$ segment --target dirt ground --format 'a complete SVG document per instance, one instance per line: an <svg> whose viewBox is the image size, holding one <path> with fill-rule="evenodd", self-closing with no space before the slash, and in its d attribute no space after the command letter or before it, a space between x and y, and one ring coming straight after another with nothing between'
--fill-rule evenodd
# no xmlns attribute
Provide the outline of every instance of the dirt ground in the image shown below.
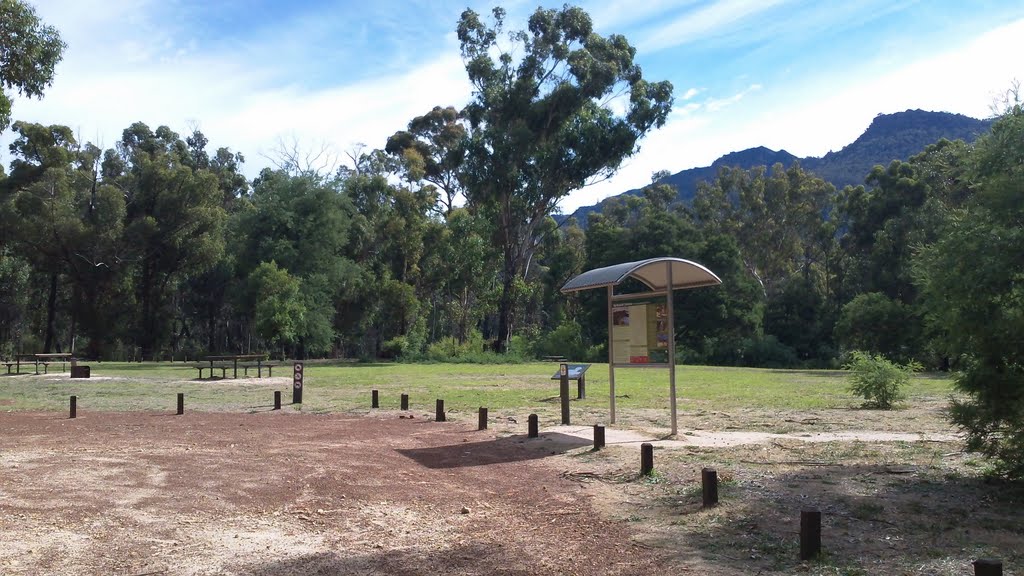
<svg viewBox="0 0 1024 576"><path fill-rule="evenodd" d="M437 423L421 412L376 411L366 415L315 415L290 412L228 413L80 413L75 421L56 413L0 412L0 574L119 574L123 575L290 574L794 574L969 574L972 558L1000 556L1011 576L1024 560L1024 500L1019 490L984 482L956 439L927 406L892 417L874 412L838 411L787 414L687 412L679 439L664 440L662 430L607 427L608 448L592 452L590 426L546 427L539 439L527 439L525 421L492 414L491 431L477 431L475 414L452 414L453 422ZM822 510L824 557L815 563L797 560L800 509ZM721 504L708 510L701 507L700 469L707 465L719 471ZM639 477L639 442L655 443L655 475Z"/></svg>
<svg viewBox="0 0 1024 576"><path fill-rule="evenodd" d="M509 574L645 574L664 564L658 553L631 541L635 530L625 522L600 517L581 483L560 477L547 442L477 431L465 423L433 423L421 418L320 416L282 413L240 414L81 413L74 421L53 413L2 413L0 418L3 446L0 455L0 570L2 574Z"/></svg>

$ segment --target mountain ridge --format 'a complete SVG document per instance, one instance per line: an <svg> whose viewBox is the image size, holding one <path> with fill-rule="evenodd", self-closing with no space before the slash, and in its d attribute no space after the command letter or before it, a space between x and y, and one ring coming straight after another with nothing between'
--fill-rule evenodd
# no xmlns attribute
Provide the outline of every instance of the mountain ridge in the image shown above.
<svg viewBox="0 0 1024 576"><path fill-rule="evenodd" d="M890 114L878 114L858 138L838 151L831 151L820 157L798 157L784 150L777 151L761 146L728 153L718 158L709 166L690 168L670 175L659 181L673 185L678 189L678 200L688 204L692 199L700 181L713 181L722 165L744 169L781 163L787 167L798 161L801 167L831 183L839 189L849 185L862 184L864 179L875 165L887 165L894 160L905 160L942 138L953 140L961 139L970 142L988 130L993 121L976 119L961 114L914 109ZM570 215L585 226L588 214L601 210L602 204L613 198L623 195L640 195L640 189L633 189L605 199L594 205L580 207Z"/></svg>

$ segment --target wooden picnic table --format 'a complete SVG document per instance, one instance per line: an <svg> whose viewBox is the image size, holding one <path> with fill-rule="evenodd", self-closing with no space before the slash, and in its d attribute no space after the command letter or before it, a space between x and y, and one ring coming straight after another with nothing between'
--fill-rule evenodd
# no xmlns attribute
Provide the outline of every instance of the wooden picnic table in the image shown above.
<svg viewBox="0 0 1024 576"><path fill-rule="evenodd" d="M258 369L258 374L261 375L262 364L269 354L236 354L234 355L217 355L205 356L204 360L208 361L210 366L212 379L212 371L215 362L232 362L233 368L233 377L237 379L238 360L249 361L256 361Z"/></svg>
<svg viewBox="0 0 1024 576"><path fill-rule="evenodd" d="M48 362L53 361L60 360L62 365L62 371L64 371L65 365L72 357L72 353L35 353L31 354L20 354L16 355L16 373L20 373L20 364L23 359L34 363L35 374L39 374L38 370L39 364L43 364L44 368L44 373L48 373ZM8 366L8 371L10 370L10 366Z"/></svg>

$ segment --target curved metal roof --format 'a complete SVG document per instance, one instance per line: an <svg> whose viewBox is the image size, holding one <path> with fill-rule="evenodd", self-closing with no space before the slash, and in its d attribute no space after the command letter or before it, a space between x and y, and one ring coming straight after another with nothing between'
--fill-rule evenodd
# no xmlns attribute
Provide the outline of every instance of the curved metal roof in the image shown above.
<svg viewBox="0 0 1024 576"><path fill-rule="evenodd" d="M633 277L655 291L666 290L668 278L666 262L671 263L673 289L687 289L721 284L721 280L712 272L700 264L685 259L670 257L660 257L639 261L619 264L587 271L571 279L561 288L561 292L565 293L619 284L628 277Z"/></svg>

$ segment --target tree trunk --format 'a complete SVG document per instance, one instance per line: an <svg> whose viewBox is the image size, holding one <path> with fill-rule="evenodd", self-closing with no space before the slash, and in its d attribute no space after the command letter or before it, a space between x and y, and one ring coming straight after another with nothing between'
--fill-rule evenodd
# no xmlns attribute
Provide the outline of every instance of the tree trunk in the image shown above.
<svg viewBox="0 0 1024 576"><path fill-rule="evenodd" d="M506 353L511 337L512 319L514 313L516 268L514 256L506 249L504 265L503 286L499 306L499 318L497 340L495 344L495 352Z"/></svg>
<svg viewBox="0 0 1024 576"><path fill-rule="evenodd" d="M79 290L76 283L73 290L72 303L72 309L70 315L70 327L68 337L68 352L74 354L75 350L77 319L76 308L80 306L79 297Z"/></svg>
<svg viewBox="0 0 1024 576"><path fill-rule="evenodd" d="M138 342L142 360L151 357L153 352L153 317L151 293L151 288L152 282L150 268L150 264L144 260L142 267L142 276L140 284L141 314L140 325L141 331L138 337Z"/></svg>
<svg viewBox="0 0 1024 576"><path fill-rule="evenodd" d="M47 304L47 317L45 337L43 353L50 353L53 345L55 333L56 299L57 299L58 277L58 273L52 273L50 279L50 286Z"/></svg>

